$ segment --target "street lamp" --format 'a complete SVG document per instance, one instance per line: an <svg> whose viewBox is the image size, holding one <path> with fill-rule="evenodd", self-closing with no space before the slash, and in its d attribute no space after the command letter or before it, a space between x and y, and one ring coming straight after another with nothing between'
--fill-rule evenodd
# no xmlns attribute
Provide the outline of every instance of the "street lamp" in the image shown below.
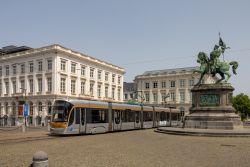
<svg viewBox="0 0 250 167"><path fill-rule="evenodd" d="M164 106L166 109L166 99L170 97L170 96L169 92L167 95L163 96L164 100L164 102L165 106ZM171 128L171 112L170 101L169 103L169 110L170 108L169 118L170 124L169 124ZM167 125L167 124L166 123L166 125Z"/></svg>
<svg viewBox="0 0 250 167"><path fill-rule="evenodd" d="M22 112L25 112L26 102L26 93L27 89L25 88L20 88L24 93L24 111ZM25 126L26 128L27 124L26 122L27 122L26 118L27 120L27 115L26 117L25 113L22 114L24 114L25 122Z"/></svg>

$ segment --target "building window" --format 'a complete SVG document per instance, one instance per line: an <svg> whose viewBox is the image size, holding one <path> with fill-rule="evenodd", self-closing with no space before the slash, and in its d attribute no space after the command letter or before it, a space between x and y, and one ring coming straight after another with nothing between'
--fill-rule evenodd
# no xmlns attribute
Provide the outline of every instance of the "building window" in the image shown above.
<svg viewBox="0 0 250 167"><path fill-rule="evenodd" d="M17 74L16 73L16 65L13 65L13 75Z"/></svg>
<svg viewBox="0 0 250 167"><path fill-rule="evenodd" d="M182 118L182 120L185 114L185 108L184 107L180 107L180 115Z"/></svg>
<svg viewBox="0 0 250 167"><path fill-rule="evenodd" d="M43 66L42 61L38 61L38 71L42 71L43 70Z"/></svg>
<svg viewBox="0 0 250 167"><path fill-rule="evenodd" d="M119 87L118 91L117 95L118 93L118 100L122 99L121 98L121 89Z"/></svg>
<svg viewBox="0 0 250 167"><path fill-rule="evenodd" d="M189 82L189 86L194 86L194 79L190 79Z"/></svg>
<svg viewBox="0 0 250 167"><path fill-rule="evenodd" d="M108 81L109 73L106 72L105 75L105 81Z"/></svg>
<svg viewBox="0 0 250 167"><path fill-rule="evenodd" d="M162 102L166 102L165 101L167 97L166 98L166 93L164 92L161 93L161 98Z"/></svg>
<svg viewBox="0 0 250 167"><path fill-rule="evenodd" d="M98 80L101 80L102 71L100 69L98 72Z"/></svg>
<svg viewBox="0 0 250 167"><path fill-rule="evenodd" d="M175 87L175 81L170 81L170 86L171 88Z"/></svg>
<svg viewBox="0 0 250 167"><path fill-rule="evenodd" d="M33 79L29 79L29 83L30 93L34 92L33 91Z"/></svg>
<svg viewBox="0 0 250 167"><path fill-rule="evenodd" d="M94 84L92 83L90 83L90 96L93 96L94 90L93 91L94 87Z"/></svg>
<svg viewBox="0 0 250 167"><path fill-rule="evenodd" d="M133 93L130 93L130 99L133 99Z"/></svg>
<svg viewBox="0 0 250 167"><path fill-rule="evenodd" d="M42 102L39 102L38 105L38 109L39 115L41 115L42 109Z"/></svg>
<svg viewBox="0 0 250 167"><path fill-rule="evenodd" d="M126 101L128 98L128 94L125 94L124 97Z"/></svg>
<svg viewBox="0 0 250 167"><path fill-rule="evenodd" d="M162 82L162 88L166 88L166 82Z"/></svg>
<svg viewBox="0 0 250 167"><path fill-rule="evenodd" d="M105 86L105 98L108 98L108 86Z"/></svg>
<svg viewBox="0 0 250 167"><path fill-rule="evenodd" d="M180 79L180 87L185 87L185 79Z"/></svg>
<svg viewBox="0 0 250 167"><path fill-rule="evenodd" d="M81 94L84 95L85 93L85 82L82 81L81 84Z"/></svg>
<svg viewBox="0 0 250 167"><path fill-rule="evenodd" d="M0 65L0 76L2 76L2 67Z"/></svg>
<svg viewBox="0 0 250 167"><path fill-rule="evenodd" d="M29 65L30 72L33 72L34 68L33 66L33 62L30 62Z"/></svg>
<svg viewBox="0 0 250 167"><path fill-rule="evenodd" d="M24 74L25 72L25 64L21 64L21 74Z"/></svg>
<svg viewBox="0 0 250 167"><path fill-rule="evenodd" d="M47 62L48 70L52 70L52 60L47 60Z"/></svg>
<svg viewBox="0 0 250 167"><path fill-rule="evenodd" d="M71 73L76 73L76 63L71 63Z"/></svg>
<svg viewBox="0 0 250 167"><path fill-rule="evenodd" d="M38 92L42 92L42 78L38 78Z"/></svg>
<svg viewBox="0 0 250 167"><path fill-rule="evenodd" d="M9 94L9 82L5 82L5 90L6 94Z"/></svg>
<svg viewBox="0 0 250 167"><path fill-rule="evenodd" d="M180 94L180 102L185 102L185 92L181 91Z"/></svg>
<svg viewBox="0 0 250 167"><path fill-rule="evenodd" d="M5 67L6 71L6 76L9 76L9 66L7 66Z"/></svg>
<svg viewBox="0 0 250 167"><path fill-rule="evenodd" d="M2 82L0 82L0 97L2 93ZM0 108L1 108L1 107L0 106Z"/></svg>
<svg viewBox="0 0 250 167"><path fill-rule="evenodd" d="M98 97L101 97L101 85L98 85L97 94L98 92Z"/></svg>
<svg viewBox="0 0 250 167"><path fill-rule="evenodd" d="M149 102L150 99L148 91L146 94L145 92L145 98L146 102Z"/></svg>
<svg viewBox="0 0 250 167"><path fill-rule="evenodd" d="M145 89L149 89L150 88L150 84L148 83L149 82L145 83Z"/></svg>
<svg viewBox="0 0 250 167"><path fill-rule="evenodd" d="M94 69L92 67L90 70L90 78L93 78L94 76Z"/></svg>
<svg viewBox="0 0 250 167"><path fill-rule="evenodd" d="M65 93L66 83L66 79L65 78L61 78L60 85L60 89L61 93Z"/></svg>
<svg viewBox="0 0 250 167"><path fill-rule="evenodd" d="M52 79L53 78L49 77L47 79L47 88L48 90L46 91L51 92L52 90Z"/></svg>
<svg viewBox="0 0 250 167"><path fill-rule="evenodd" d="M71 80L71 94L75 94L76 80Z"/></svg>
<svg viewBox="0 0 250 167"><path fill-rule="evenodd" d="M61 60L61 69L62 71L66 71L66 61L65 60Z"/></svg>
<svg viewBox="0 0 250 167"><path fill-rule="evenodd" d="M115 88L112 88L112 99L115 99Z"/></svg>
<svg viewBox="0 0 250 167"><path fill-rule="evenodd" d="M16 85L16 81L12 81L13 92L15 95L16 92L16 88L17 90Z"/></svg>
<svg viewBox="0 0 250 167"><path fill-rule="evenodd" d="M29 115L31 115L32 117L33 113L33 102L30 102L29 105L29 112L30 110Z"/></svg>
<svg viewBox="0 0 250 167"><path fill-rule="evenodd" d="M121 76L118 76L118 84L121 84Z"/></svg>
<svg viewBox="0 0 250 167"><path fill-rule="evenodd" d="M158 86L158 82L153 82L153 88L157 88Z"/></svg>
<svg viewBox="0 0 250 167"><path fill-rule="evenodd" d="M175 94L176 93L172 92L170 94L170 99L171 101L175 101Z"/></svg>
<svg viewBox="0 0 250 167"><path fill-rule="evenodd" d="M48 109L48 115L51 115L52 113L52 103L50 102L47 103Z"/></svg>
<svg viewBox="0 0 250 167"><path fill-rule="evenodd" d="M153 93L153 101L156 102L157 102L158 98L157 97L157 93Z"/></svg>
<svg viewBox="0 0 250 167"><path fill-rule="evenodd" d="M81 76L85 76L85 71L86 67L85 66L81 66Z"/></svg>
<svg viewBox="0 0 250 167"><path fill-rule="evenodd" d="M25 80L21 80L20 83L20 88L22 93L26 92L25 91Z"/></svg>
<svg viewBox="0 0 250 167"><path fill-rule="evenodd" d="M112 83L115 83L115 74L113 74L112 77Z"/></svg>

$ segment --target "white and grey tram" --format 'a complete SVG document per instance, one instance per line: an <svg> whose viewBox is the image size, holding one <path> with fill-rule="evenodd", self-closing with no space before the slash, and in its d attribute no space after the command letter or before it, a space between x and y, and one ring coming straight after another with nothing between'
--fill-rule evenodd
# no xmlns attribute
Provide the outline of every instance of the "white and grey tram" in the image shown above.
<svg viewBox="0 0 250 167"><path fill-rule="evenodd" d="M53 106L52 120L50 124L50 130L51 134L56 134L60 135L67 134L92 134L109 132L113 131L117 131L137 129L151 128L155 127L164 126L165 127L170 118L174 122L179 120L179 116L180 114L179 110L166 108L135 105L124 104L107 102L94 101L86 100L56 100Z"/></svg>

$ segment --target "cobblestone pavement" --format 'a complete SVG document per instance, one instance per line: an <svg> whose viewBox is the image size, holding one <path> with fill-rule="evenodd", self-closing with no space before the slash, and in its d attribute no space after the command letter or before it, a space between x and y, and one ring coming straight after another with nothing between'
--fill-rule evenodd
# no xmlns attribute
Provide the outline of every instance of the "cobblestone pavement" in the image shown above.
<svg viewBox="0 0 250 167"><path fill-rule="evenodd" d="M63 137L57 137L47 140L41 140L7 144L0 144L0 166L3 167L7 166L12 167L28 166L31 163L33 154L39 150L45 151L48 155L49 159L49 165L53 167L71 166L92 167L163 167L184 167L193 167L197 166L212 167L216 166L237 167L250 167L250 138L203 137L191 136L178 136L156 133L151 129L146 130L140 130L94 135L90 135ZM0 133L0 140L1 138L3 133ZM43 131L43 135L47 135Z"/></svg>

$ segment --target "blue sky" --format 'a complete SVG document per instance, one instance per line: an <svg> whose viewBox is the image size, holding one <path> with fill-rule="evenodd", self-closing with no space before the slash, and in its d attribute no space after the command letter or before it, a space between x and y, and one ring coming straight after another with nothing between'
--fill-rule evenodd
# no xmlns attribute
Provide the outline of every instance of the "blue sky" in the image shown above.
<svg viewBox="0 0 250 167"><path fill-rule="evenodd" d="M240 64L238 70L238 75L232 77L230 81L236 89L235 94L242 92L250 95L249 73L250 55L250 9L250 1L234 0L209 1L195 0L184 1L180 0L88 0L76 0L72 1L64 0L25 0L21 1L17 0L3 0L1 3L0 18L1 22L0 41L0 47L13 44L18 46L25 45L36 48L56 43L122 67L126 69L125 82L133 81L135 76L149 70L156 70L180 67L184 67L197 66L196 59L199 51L210 52L218 41L218 34L220 31L224 40L231 49L225 55L225 61L237 60Z"/></svg>

